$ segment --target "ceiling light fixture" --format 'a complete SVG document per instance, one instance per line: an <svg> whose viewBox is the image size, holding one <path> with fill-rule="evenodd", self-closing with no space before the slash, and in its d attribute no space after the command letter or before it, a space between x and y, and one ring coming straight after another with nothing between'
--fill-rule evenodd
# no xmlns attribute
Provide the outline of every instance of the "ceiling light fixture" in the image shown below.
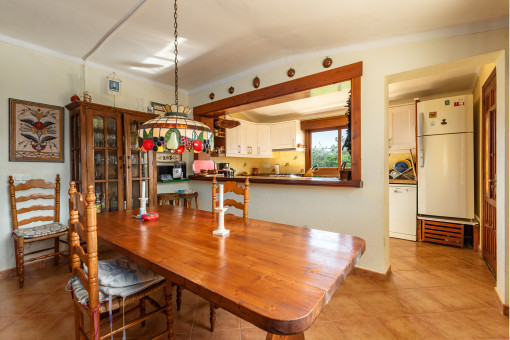
<svg viewBox="0 0 510 340"><path fill-rule="evenodd" d="M174 0L174 55L175 77L175 104L165 106L166 112L165 116L152 119L140 125L138 132L140 144L143 151L172 152L183 153L185 149L192 150L197 153L202 152L200 151L209 153L213 146L213 134L211 129L206 125L200 122L187 118L192 108L179 105L178 100L178 39L177 6L177 0Z"/></svg>

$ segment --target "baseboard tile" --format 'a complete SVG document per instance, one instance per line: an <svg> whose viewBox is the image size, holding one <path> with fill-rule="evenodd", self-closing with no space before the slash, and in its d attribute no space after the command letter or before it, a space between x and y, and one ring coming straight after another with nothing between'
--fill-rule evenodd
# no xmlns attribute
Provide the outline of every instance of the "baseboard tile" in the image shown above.
<svg viewBox="0 0 510 340"><path fill-rule="evenodd" d="M54 257L49 257L51 258L41 259L42 260L26 263L24 264L25 276L29 270L51 267L53 266ZM3 279L15 276L17 276L17 272L16 267L0 271L0 279ZM68 255L63 256L61 255L58 263L68 263Z"/></svg>
<svg viewBox="0 0 510 340"><path fill-rule="evenodd" d="M359 275L366 276L379 281L387 281L389 278L391 274L391 265L390 265L385 273L381 273L369 270L363 268L355 267L352 272L353 273Z"/></svg>
<svg viewBox="0 0 510 340"><path fill-rule="evenodd" d="M503 315L508 316L509 316L509 305L504 303L495 286L494 289L494 290L498 306Z"/></svg>

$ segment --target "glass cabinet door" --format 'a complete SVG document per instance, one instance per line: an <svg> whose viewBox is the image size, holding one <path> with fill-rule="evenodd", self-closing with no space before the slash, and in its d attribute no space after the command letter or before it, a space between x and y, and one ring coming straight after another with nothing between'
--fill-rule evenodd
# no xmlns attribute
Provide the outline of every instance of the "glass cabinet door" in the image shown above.
<svg viewBox="0 0 510 340"><path fill-rule="evenodd" d="M143 196L149 199L147 203L148 206L156 203L152 201L151 196L155 196L155 192L151 188L153 184L154 173L152 164L154 157L154 151L146 152L141 151L138 140L138 127L143 121L138 117L126 115L125 122L128 132L128 141L127 156L128 164L126 173L127 177L126 185L127 209L138 209L140 206L140 198ZM145 188L145 192L142 194L142 188Z"/></svg>
<svg viewBox="0 0 510 340"><path fill-rule="evenodd" d="M92 135L93 155L93 173L88 175L93 179L88 183L94 183L96 196L96 208L98 213L123 209L124 191L123 193L124 184L123 165L124 153L122 147L122 120L121 115L107 114L97 110L92 117ZM121 199L122 204L119 204L119 196Z"/></svg>

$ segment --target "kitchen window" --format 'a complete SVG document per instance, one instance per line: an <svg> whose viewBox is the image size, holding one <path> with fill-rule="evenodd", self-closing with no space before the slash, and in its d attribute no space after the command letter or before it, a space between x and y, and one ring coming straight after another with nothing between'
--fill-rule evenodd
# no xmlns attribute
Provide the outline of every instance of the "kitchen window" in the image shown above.
<svg viewBox="0 0 510 340"><path fill-rule="evenodd" d="M311 131L311 166L316 166L319 168L338 169L345 161L346 168L350 168L351 155L343 147L347 134L347 128L339 128L335 129L322 131Z"/></svg>

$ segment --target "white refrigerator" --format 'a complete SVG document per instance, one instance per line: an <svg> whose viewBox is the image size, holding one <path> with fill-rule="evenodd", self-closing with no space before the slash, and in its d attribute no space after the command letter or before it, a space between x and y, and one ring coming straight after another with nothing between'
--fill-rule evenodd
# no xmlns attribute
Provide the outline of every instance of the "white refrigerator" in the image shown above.
<svg viewBox="0 0 510 340"><path fill-rule="evenodd" d="M418 144L417 148L418 190L418 217L425 219L428 217L445 218L462 221L474 219L474 167L473 102L472 94L420 102L417 105L417 134Z"/></svg>

